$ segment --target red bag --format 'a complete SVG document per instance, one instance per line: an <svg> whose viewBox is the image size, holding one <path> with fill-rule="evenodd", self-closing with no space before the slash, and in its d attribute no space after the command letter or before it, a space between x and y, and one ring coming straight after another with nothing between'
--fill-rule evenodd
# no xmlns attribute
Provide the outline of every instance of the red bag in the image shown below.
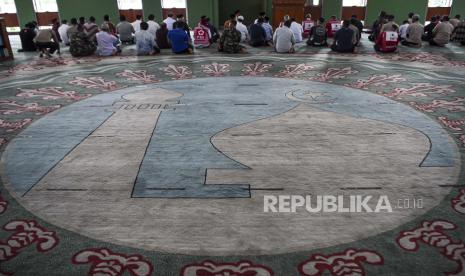
<svg viewBox="0 0 465 276"><path fill-rule="evenodd" d="M399 36L397 32L387 31L389 32L384 32L379 35L378 38L377 44L379 48L379 51L384 52L393 52L397 50L397 48L399 41Z"/></svg>

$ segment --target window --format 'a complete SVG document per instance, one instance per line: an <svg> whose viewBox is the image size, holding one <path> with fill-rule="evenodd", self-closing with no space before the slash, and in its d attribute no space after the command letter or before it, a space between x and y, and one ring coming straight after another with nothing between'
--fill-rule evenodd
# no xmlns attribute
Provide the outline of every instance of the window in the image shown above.
<svg viewBox="0 0 465 276"><path fill-rule="evenodd" d="M0 0L0 14L5 13L16 13L16 7L14 1L15 0Z"/></svg>
<svg viewBox="0 0 465 276"><path fill-rule="evenodd" d="M305 6L319 6L320 2L320 0L306 0L306 2Z"/></svg>
<svg viewBox="0 0 465 276"><path fill-rule="evenodd" d="M162 0L162 8L166 9L175 8L186 8L186 0Z"/></svg>
<svg viewBox="0 0 465 276"><path fill-rule="evenodd" d="M50 12L58 12L58 7L56 1L57 0L33 0L35 10L37 13Z"/></svg>
<svg viewBox="0 0 465 276"><path fill-rule="evenodd" d="M452 1L454 0L428 0L428 7L451 7L452 5Z"/></svg>
<svg viewBox="0 0 465 276"><path fill-rule="evenodd" d="M142 0L118 0L118 8L121 10L127 10L134 9L139 10L143 9L142 2Z"/></svg>
<svg viewBox="0 0 465 276"><path fill-rule="evenodd" d="M367 0L343 0L343 6L346 7L350 7L354 6L361 7L366 7L367 3Z"/></svg>

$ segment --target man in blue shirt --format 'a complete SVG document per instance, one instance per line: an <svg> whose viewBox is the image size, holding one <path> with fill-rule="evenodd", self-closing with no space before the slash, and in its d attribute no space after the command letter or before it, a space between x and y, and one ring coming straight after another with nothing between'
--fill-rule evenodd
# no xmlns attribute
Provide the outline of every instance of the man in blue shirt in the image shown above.
<svg viewBox="0 0 465 276"><path fill-rule="evenodd" d="M193 46L189 43L190 39L190 37L186 31L184 29L184 25L177 22L176 21L173 25L173 30L169 31L168 36L172 46L172 49L173 53L179 54L186 53L193 53Z"/></svg>
<svg viewBox="0 0 465 276"><path fill-rule="evenodd" d="M344 20L342 28L336 32L334 36L334 40L332 45L331 48L333 51L345 53L354 52L355 47L353 43L353 41L354 31L348 27L350 26L350 20Z"/></svg>

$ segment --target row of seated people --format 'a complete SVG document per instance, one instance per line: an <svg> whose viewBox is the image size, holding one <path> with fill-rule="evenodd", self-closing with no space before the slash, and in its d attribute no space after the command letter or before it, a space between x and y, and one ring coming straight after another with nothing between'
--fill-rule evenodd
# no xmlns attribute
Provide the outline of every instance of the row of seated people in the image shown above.
<svg viewBox="0 0 465 276"><path fill-rule="evenodd" d="M194 40L191 39L190 30L182 15L178 15L176 19L170 14L160 25L154 21L154 16L150 14L147 22L143 22L139 15L134 23L127 22L125 17L121 16L120 21L116 26L112 24L108 16L104 15L104 22L100 28L96 25L94 17L90 17L87 23L84 18L77 19L72 18L69 25L65 19L60 26L55 19L51 29L44 29L39 31L34 23L28 23L22 34L22 42L26 32L33 41L32 45L38 46L40 50L49 49L44 54L49 55L60 49L60 42L70 46L70 51L73 56L83 56L97 54L102 56L115 55L121 51L119 45L123 43L136 43L138 55L143 55L160 53L160 49L172 49L174 53L192 53L194 48L201 48L208 47L217 40L220 35L206 16L202 16L198 25L194 30ZM217 48L221 51L234 53L245 52L245 47L240 44L247 43L254 47L268 46L272 45L278 53L294 53L294 45L303 41L303 37L308 37L307 44L311 46L328 46L327 38L334 38L331 46L332 50L340 52L353 52L360 42L363 25L354 14L350 20L340 21L334 16L326 23L323 17L315 22L311 19L311 15L307 15L302 24L297 23L294 19L286 15L279 28L274 31L265 13L261 13L254 23L247 27L243 24L244 17L236 13L224 23L224 31ZM431 24L424 28L419 22L419 15L409 14L409 20L399 27L394 21L394 17L381 12L379 17L373 25L373 32L370 39L375 41L375 49L379 51L388 52L396 51L399 40L406 46L421 47L421 41L427 39L431 45L443 46L452 40L464 43L465 23L460 21L460 16L456 16L455 20L450 22L447 16L442 17L440 22L434 18ZM25 45L32 43L23 43L23 50ZM455 27L450 23L454 22Z"/></svg>

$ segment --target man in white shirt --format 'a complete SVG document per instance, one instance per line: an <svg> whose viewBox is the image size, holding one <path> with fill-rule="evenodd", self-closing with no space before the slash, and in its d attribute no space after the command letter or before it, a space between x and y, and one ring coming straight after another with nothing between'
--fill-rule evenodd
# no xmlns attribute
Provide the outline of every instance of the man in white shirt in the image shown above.
<svg viewBox="0 0 465 276"><path fill-rule="evenodd" d="M141 30L135 33L136 46L138 55L152 55L160 52L160 51L155 41L155 36L151 34L148 30L149 26L147 22L142 22L141 25Z"/></svg>
<svg viewBox="0 0 465 276"><path fill-rule="evenodd" d="M140 31L141 27L140 29L140 24L142 21L142 16L140 15L136 15L136 21L132 22L131 24L132 24L135 31L135 32Z"/></svg>
<svg viewBox="0 0 465 276"><path fill-rule="evenodd" d="M292 21L290 28L291 30L294 34L295 42L298 43L302 42L303 40L302 36L303 32L303 28L301 24L296 22L295 18L291 18L291 23Z"/></svg>
<svg viewBox="0 0 465 276"><path fill-rule="evenodd" d="M399 32L401 39L401 41L403 41L407 39L407 30L410 24L408 20L405 20L401 26L399 28ZM413 19L411 19L412 21L413 23Z"/></svg>
<svg viewBox="0 0 465 276"><path fill-rule="evenodd" d="M152 14L151 13L148 17L148 22L147 20L148 26L148 32L152 34L155 38L156 35L156 31L160 28L160 25L156 22L155 21L155 16Z"/></svg>
<svg viewBox="0 0 465 276"><path fill-rule="evenodd" d="M58 32L62 40L62 41L65 45L69 45L70 43L69 38L67 34L67 29L68 31L69 25L67 24L67 20L62 20L62 23L58 29Z"/></svg>
<svg viewBox="0 0 465 276"><path fill-rule="evenodd" d="M241 34L241 42L243 43L248 41L249 39L249 35L247 27L243 24L244 19L245 18L241 15L237 17L237 21L236 30L238 30Z"/></svg>
<svg viewBox="0 0 465 276"><path fill-rule="evenodd" d="M166 23L168 31L169 30L173 30L173 24L177 21L173 18L173 14L171 13L169 13L167 17L163 22Z"/></svg>
<svg viewBox="0 0 465 276"><path fill-rule="evenodd" d="M273 43L275 47L276 52L281 53L293 53L294 51L295 38L294 34L290 28L291 24L290 20L285 22L284 22L283 26L278 28L275 32L273 38Z"/></svg>

